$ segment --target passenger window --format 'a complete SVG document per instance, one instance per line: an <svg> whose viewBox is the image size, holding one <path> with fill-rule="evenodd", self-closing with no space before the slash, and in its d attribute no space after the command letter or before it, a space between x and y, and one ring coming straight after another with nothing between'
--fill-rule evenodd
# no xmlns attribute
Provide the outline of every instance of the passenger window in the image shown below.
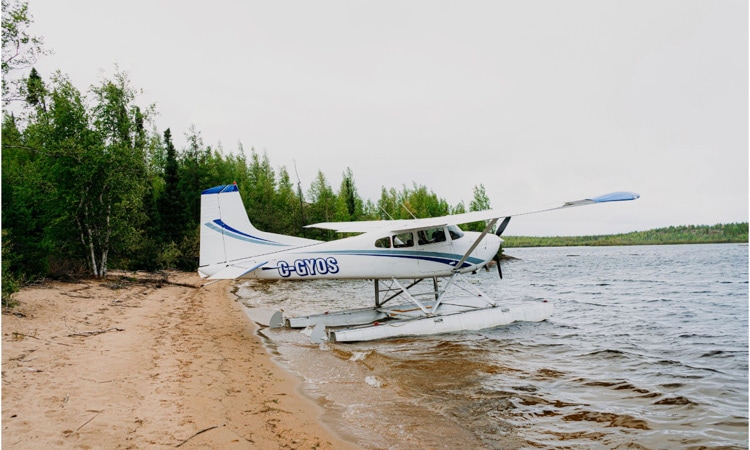
<svg viewBox="0 0 750 450"><path fill-rule="evenodd" d="M414 247L413 235L410 231L406 233L401 233L393 236L393 245L395 248Z"/></svg>
<svg viewBox="0 0 750 450"><path fill-rule="evenodd" d="M375 247L382 248L390 248L391 244L390 237L385 237L375 241Z"/></svg>

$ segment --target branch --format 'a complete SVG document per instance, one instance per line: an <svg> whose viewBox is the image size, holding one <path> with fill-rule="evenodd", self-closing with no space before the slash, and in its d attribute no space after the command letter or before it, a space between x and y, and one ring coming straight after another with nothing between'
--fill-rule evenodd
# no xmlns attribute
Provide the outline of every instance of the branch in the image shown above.
<svg viewBox="0 0 750 450"><path fill-rule="evenodd" d="M71 346L68 344L52 341L34 336L18 332L12 332L14 338L20 337L23 338L32 338L43 341L48 343L52 343L67 346Z"/></svg>
<svg viewBox="0 0 750 450"><path fill-rule="evenodd" d="M77 432L86 425L99 415L102 411L97 411L95 415L76 429L75 432Z"/></svg>
<svg viewBox="0 0 750 450"><path fill-rule="evenodd" d="M200 431L199 431L187 439L181 442L180 444L176 445L176 447L179 447L183 445L193 438L207 431L217 428L221 426L225 426L225 423L224 425L216 426L209 427Z"/></svg>
<svg viewBox="0 0 750 450"><path fill-rule="evenodd" d="M113 327L108 329L102 330L91 331L87 332L75 333L67 335L69 337L77 337L75 336L87 337L105 333L111 331L124 331L124 329Z"/></svg>

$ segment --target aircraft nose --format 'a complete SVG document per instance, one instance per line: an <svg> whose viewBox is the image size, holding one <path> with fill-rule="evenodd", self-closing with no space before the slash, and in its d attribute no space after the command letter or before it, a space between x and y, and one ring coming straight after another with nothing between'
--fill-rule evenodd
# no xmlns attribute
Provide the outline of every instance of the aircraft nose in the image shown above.
<svg viewBox="0 0 750 450"><path fill-rule="evenodd" d="M474 255L483 259L488 260L494 258L503 242L502 238L494 234L489 233L483 237L481 242L475 251Z"/></svg>
<svg viewBox="0 0 750 450"><path fill-rule="evenodd" d="M494 234L489 234L486 236L487 240L487 249L491 251L493 255L498 252L501 245L503 244L504 240L500 237Z"/></svg>

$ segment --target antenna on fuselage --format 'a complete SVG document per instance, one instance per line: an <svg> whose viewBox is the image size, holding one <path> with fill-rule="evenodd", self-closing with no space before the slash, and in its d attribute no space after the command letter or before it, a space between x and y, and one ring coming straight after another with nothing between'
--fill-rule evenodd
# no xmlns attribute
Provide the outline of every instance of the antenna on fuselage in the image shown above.
<svg viewBox="0 0 750 450"><path fill-rule="evenodd" d="M381 206L380 208L381 212L385 214L390 220L394 220L390 214Z"/></svg>
<svg viewBox="0 0 750 450"><path fill-rule="evenodd" d="M401 205L412 217L413 219L417 219L417 218L409 209L402 201Z"/></svg>
<svg viewBox="0 0 750 450"><path fill-rule="evenodd" d="M294 168L298 183L297 184L297 191L300 203L300 228L302 229L303 237L307 237L306 234L306 229L304 226L305 222L304 218L303 197L301 186L301 181L298 173L296 164L296 160L293 159Z"/></svg>

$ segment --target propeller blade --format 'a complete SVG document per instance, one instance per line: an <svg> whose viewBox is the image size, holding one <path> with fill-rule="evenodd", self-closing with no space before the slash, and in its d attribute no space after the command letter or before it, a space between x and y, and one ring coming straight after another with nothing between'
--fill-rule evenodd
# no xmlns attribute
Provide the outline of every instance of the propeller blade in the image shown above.
<svg viewBox="0 0 750 450"><path fill-rule="evenodd" d="M503 279L502 271L501 266L500 260L499 256L496 256L494 259L496 263L498 270L498 272L500 279Z"/></svg>
<svg viewBox="0 0 750 450"><path fill-rule="evenodd" d="M508 224L509 224L511 217L509 216L510 217L506 217L501 223L496 232L496 235L499 236L503 233Z"/></svg>

